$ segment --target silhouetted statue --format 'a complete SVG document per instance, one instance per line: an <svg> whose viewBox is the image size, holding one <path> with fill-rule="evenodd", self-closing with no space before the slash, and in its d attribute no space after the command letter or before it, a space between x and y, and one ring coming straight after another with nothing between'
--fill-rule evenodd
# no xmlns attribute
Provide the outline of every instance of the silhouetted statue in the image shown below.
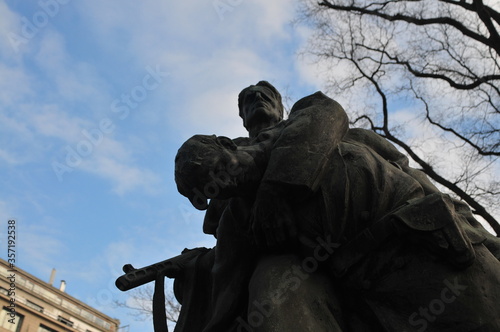
<svg viewBox="0 0 500 332"><path fill-rule="evenodd" d="M186 252L184 261L165 264L151 272L160 280L166 275L175 278L175 294L183 306L175 332L271 331L500 331L500 240L489 233L477 222L466 205L439 192L423 173L408 166L408 159L391 144L373 132L361 129L348 129L348 117L340 105L320 92L301 99L292 108L288 119L284 121L280 93L269 83L262 81L243 90L239 97L239 110L251 137L232 139L224 137L196 135L183 144L177 155L175 173L178 190L198 209L207 209L203 231L217 236L215 248Z"/></svg>

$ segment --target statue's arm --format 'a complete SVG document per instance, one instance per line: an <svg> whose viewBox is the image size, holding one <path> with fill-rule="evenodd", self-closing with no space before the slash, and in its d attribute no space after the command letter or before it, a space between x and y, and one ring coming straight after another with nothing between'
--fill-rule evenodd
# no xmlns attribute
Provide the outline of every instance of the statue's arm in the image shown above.
<svg viewBox="0 0 500 332"><path fill-rule="evenodd" d="M228 205L230 200L228 199L220 199L214 198L209 201L208 207L206 211L203 223L203 231L205 234L209 234L213 235L217 238L217 230L221 216ZM237 145L242 146L250 144L254 141L247 137L239 137L232 140Z"/></svg>

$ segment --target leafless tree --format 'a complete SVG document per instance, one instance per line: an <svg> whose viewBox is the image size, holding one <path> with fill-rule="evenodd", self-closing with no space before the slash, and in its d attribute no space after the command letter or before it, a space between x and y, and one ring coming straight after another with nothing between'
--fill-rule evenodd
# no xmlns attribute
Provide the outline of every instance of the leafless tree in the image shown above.
<svg viewBox="0 0 500 332"><path fill-rule="evenodd" d="M114 304L116 307L130 309L131 315L137 320L143 321L152 319L153 314L152 311L152 303L154 291L152 285L143 285L132 290L128 291L129 298L125 301L114 300ZM176 300L172 292L166 292L165 299L166 317L169 322L176 323L180 312L181 305Z"/></svg>
<svg viewBox="0 0 500 332"><path fill-rule="evenodd" d="M396 144L410 156L411 160L444 190L467 202L474 212L488 222L499 236L500 226L496 219L500 214L499 204L500 190L500 61L500 2L484 0L381 0L342 0L322 1L300 0L299 20L312 30L312 36L306 50L302 54L313 59L325 72L325 87L328 93L344 102L354 124L369 128Z"/></svg>

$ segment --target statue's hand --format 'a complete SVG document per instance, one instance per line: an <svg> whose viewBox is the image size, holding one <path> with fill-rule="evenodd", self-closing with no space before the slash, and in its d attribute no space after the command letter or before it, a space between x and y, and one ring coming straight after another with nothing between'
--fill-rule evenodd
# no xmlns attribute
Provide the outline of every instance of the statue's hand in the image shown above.
<svg viewBox="0 0 500 332"><path fill-rule="evenodd" d="M262 248L280 249L286 246L294 243L297 239L297 231L290 201L287 197L286 191L276 186L262 183L258 189L254 205L252 211L252 218L251 222L254 239L257 245Z"/></svg>

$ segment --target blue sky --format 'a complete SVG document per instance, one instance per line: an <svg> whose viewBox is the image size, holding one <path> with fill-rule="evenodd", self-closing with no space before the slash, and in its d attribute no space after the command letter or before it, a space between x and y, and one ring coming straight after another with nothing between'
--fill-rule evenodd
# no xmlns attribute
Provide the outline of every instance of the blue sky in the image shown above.
<svg viewBox="0 0 500 332"><path fill-rule="evenodd" d="M214 240L201 232L203 214L191 207L186 199L177 193L173 178L173 160L180 144L195 133L218 134L233 137L246 135L237 111L237 94L241 89L262 79L270 81L294 101L319 89L319 83L310 67L295 55L308 36L306 28L289 24L295 14L295 2L291 1L158 1L73 1L69 0L5 1L0 2L0 167L2 174L0 194L0 224L3 244L9 218L17 221L17 265L47 282L52 268L57 268L56 282L66 280L68 293L118 319L132 331L152 331L152 324L136 322L123 311L111 307L112 300L124 300L126 295L115 289L113 284L125 262L141 267L176 255L185 247L214 246ZM5 244L0 256L6 259L7 251Z"/></svg>
<svg viewBox="0 0 500 332"><path fill-rule="evenodd" d="M237 108L237 95L241 89L262 79L268 80L293 101L321 89L322 71L297 55L310 34L306 27L289 23L295 18L296 1L278 0L137 1L55 0L0 1L0 169L2 173L0 192L0 257L7 258L6 235L8 219L17 220L17 262L19 266L47 282L52 268L57 268L56 282L66 279L68 293L118 319L132 331L153 331L151 322L137 322L125 311L112 307L113 300L125 300L127 295L115 289L114 284L123 264L131 263L138 268L176 255L185 248L214 245L213 238L202 233L203 213L196 210L177 192L173 178L173 161L177 150L186 139L195 134L215 134L233 137L246 136ZM443 149L431 132L408 128L410 135L418 132L428 148ZM411 122L413 112L403 107L393 116ZM448 165L460 165L450 161L451 155L446 155Z"/></svg>

